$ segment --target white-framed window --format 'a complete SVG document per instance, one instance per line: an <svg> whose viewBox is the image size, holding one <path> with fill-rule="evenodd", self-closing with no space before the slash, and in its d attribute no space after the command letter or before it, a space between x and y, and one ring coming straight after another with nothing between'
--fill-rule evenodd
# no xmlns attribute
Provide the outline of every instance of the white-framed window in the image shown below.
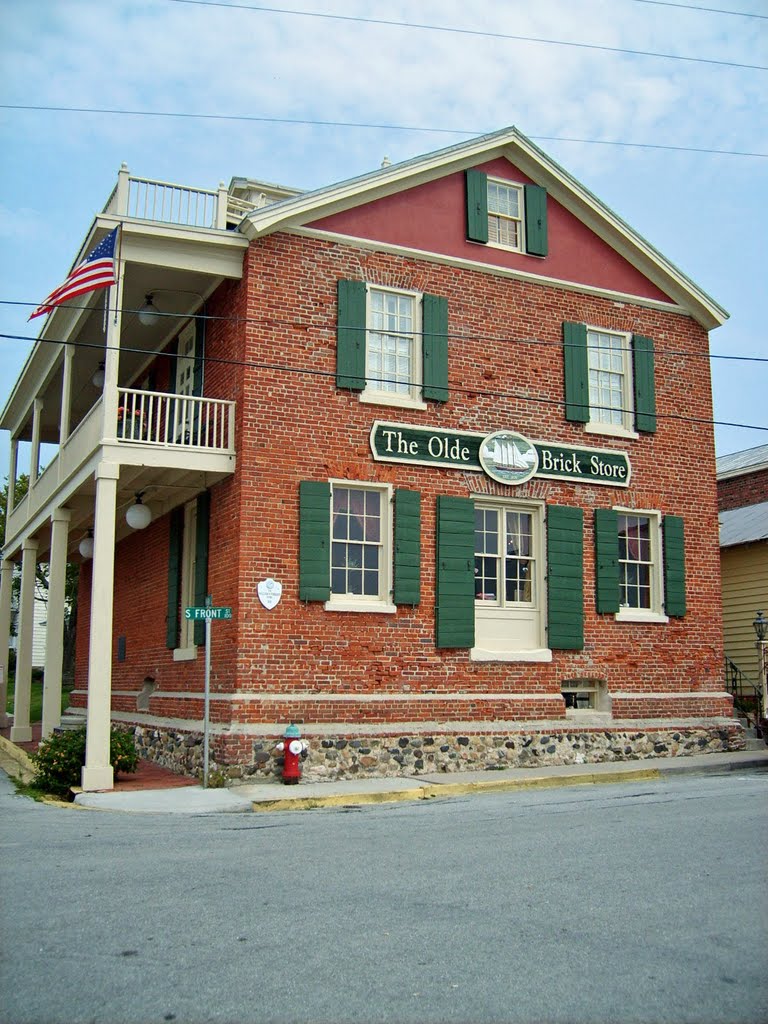
<svg viewBox="0 0 768 1024"><path fill-rule="evenodd" d="M361 396L364 401L424 408L421 393L422 375L421 304L419 293L368 285L366 319L366 386Z"/></svg>
<svg viewBox="0 0 768 1024"><path fill-rule="evenodd" d="M590 418L586 428L598 432L636 436L633 429L634 418L631 346L631 335L624 332L615 332L591 327L587 327L587 357Z"/></svg>
<svg viewBox="0 0 768 1024"><path fill-rule="evenodd" d="M544 609L543 506L538 503L524 503L476 498L475 504L475 647L472 652L473 660L551 660L551 652L544 648Z"/></svg>
<svg viewBox="0 0 768 1024"><path fill-rule="evenodd" d="M663 583L661 537L661 515L657 512L618 509L618 555L620 596L618 618L629 620L668 621L663 612Z"/></svg>
<svg viewBox="0 0 768 1024"><path fill-rule="evenodd" d="M174 660L188 660L196 657L197 649L194 638L194 621L185 619L184 608L195 606L195 582L197 515L197 500L188 503L184 508L181 560L180 600L181 613L179 639L179 645L174 652Z"/></svg>
<svg viewBox="0 0 768 1024"><path fill-rule="evenodd" d="M524 252L524 187L488 177L487 188L488 226L488 243L518 252Z"/></svg>
<svg viewBox="0 0 768 1024"><path fill-rule="evenodd" d="M387 486L346 481L331 481L331 545L330 598L326 605L329 610L369 611L396 611L392 600L392 563L393 553L392 530L392 488Z"/></svg>

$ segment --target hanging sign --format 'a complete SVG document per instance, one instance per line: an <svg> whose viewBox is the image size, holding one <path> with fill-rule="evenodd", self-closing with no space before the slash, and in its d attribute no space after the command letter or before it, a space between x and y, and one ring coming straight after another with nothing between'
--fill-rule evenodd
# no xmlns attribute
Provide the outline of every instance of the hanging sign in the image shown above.
<svg viewBox="0 0 768 1024"><path fill-rule="evenodd" d="M516 432L504 430L491 433L456 431L380 421L375 421L370 432L371 451L375 460L483 472L502 483L512 485L523 483L534 476L567 481L625 487L630 486L631 466L627 453L619 450L591 448L528 439Z"/></svg>

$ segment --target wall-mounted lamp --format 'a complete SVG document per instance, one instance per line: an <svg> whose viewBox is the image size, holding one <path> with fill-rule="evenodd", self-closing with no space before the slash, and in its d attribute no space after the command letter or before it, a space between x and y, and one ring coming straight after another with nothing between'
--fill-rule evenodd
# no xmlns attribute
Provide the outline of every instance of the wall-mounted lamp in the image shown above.
<svg viewBox="0 0 768 1024"><path fill-rule="evenodd" d="M102 389L105 381L105 362L101 361L97 369L92 376L92 383L95 388Z"/></svg>
<svg viewBox="0 0 768 1024"><path fill-rule="evenodd" d="M126 521L129 527L135 530L140 530L146 528L150 523L152 519L152 514L150 509L142 503L143 492L136 494L134 504L129 507L126 512Z"/></svg>
<svg viewBox="0 0 768 1024"><path fill-rule="evenodd" d="M79 552L83 559L90 559L93 557L94 547L94 539L93 530L89 529L86 534L81 540L79 544Z"/></svg>
<svg viewBox="0 0 768 1024"><path fill-rule="evenodd" d="M763 615L763 611L757 610L757 616L753 622L753 627L758 640L761 642L765 641L768 630L768 622Z"/></svg>
<svg viewBox="0 0 768 1024"><path fill-rule="evenodd" d="M152 326L158 322L162 315L153 302L153 293L145 295L145 302L138 312L138 320L144 326Z"/></svg>

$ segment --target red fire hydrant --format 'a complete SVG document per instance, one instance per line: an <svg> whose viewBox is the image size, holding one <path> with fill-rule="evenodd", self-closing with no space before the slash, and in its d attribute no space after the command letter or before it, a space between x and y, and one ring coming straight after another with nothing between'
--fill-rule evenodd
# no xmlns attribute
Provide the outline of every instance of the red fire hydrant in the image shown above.
<svg viewBox="0 0 768 1024"><path fill-rule="evenodd" d="M290 724L285 730L282 741L278 743L276 749L284 754L284 761L282 775L283 782L287 785L294 785L299 783L301 776L300 759L306 754L307 744L301 740L299 728L294 724Z"/></svg>

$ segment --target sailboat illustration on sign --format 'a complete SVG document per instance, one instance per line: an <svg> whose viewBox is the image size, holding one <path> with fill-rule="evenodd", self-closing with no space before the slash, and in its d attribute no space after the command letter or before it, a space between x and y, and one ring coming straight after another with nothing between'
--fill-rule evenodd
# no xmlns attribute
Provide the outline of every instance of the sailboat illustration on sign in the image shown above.
<svg viewBox="0 0 768 1024"><path fill-rule="evenodd" d="M497 432L485 438L480 449L480 461L486 473L492 478L506 484L518 484L524 482L534 475L538 467L538 454L533 444L521 435L513 432Z"/></svg>

